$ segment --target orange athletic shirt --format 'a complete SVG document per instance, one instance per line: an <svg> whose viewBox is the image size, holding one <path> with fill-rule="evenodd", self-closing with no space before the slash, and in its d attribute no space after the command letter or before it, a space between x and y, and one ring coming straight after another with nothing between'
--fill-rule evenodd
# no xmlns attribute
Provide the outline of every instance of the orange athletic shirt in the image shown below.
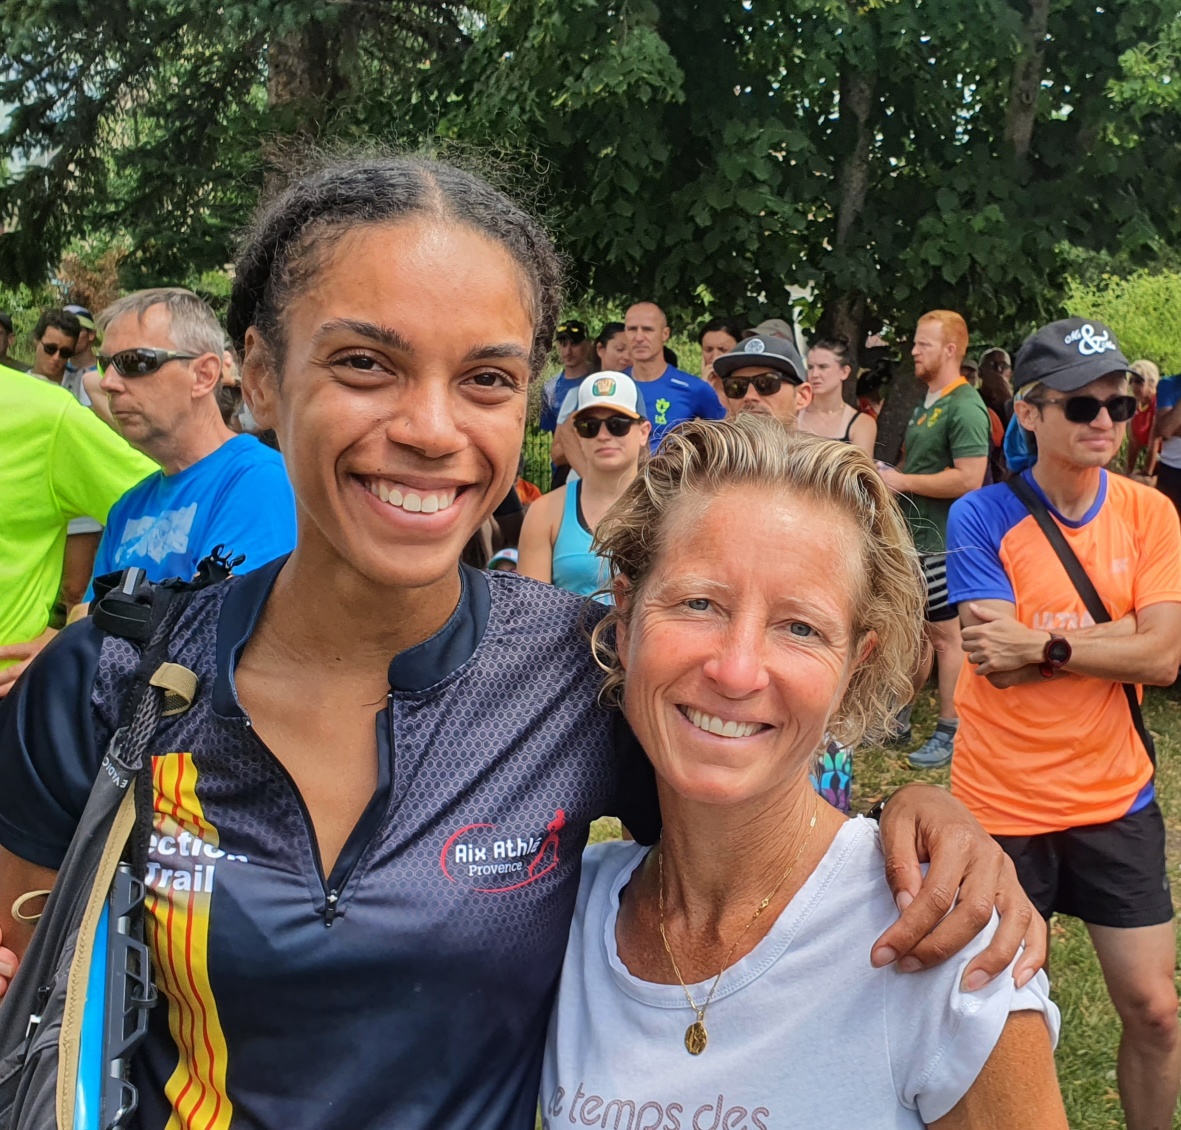
<svg viewBox="0 0 1181 1130"><path fill-rule="evenodd" d="M952 790L991 834L1030 835L1116 820L1152 800L1152 766L1133 726L1121 684L1076 674L1002 690L994 687L966 662L957 683L956 704L960 719L952 768ZM947 574L951 602L994 599L1014 602L1018 621L1041 630L1072 630L1094 623L1047 539L1021 502L1005 485L994 485L966 495L953 505L949 519ZM1087 571L1113 620L1161 602L1181 602L1181 531L1175 509L1162 494L1128 479L1103 473L1097 500L1080 521L1072 522L1049 510ZM1028 471L1025 479L1041 493Z"/></svg>

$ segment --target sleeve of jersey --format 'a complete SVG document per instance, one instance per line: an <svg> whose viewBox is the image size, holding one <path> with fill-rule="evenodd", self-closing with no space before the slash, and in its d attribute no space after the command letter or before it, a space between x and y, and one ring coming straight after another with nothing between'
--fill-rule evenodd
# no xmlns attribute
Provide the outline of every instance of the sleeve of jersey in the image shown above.
<svg viewBox="0 0 1181 1130"><path fill-rule="evenodd" d="M1016 602L1011 581L1004 568L1000 555L1000 547L1008 525L1008 520L1002 508L996 504L998 491L989 488L966 495L952 504L948 521L946 570L949 602L956 603L981 599L995 599Z"/></svg>
<svg viewBox="0 0 1181 1130"><path fill-rule="evenodd" d="M1137 523L1141 536L1141 553L1135 565L1134 582L1134 608L1141 609L1156 603L1181 602L1181 527L1175 507L1165 495L1153 490L1137 492L1143 501L1143 518Z"/></svg>
<svg viewBox="0 0 1181 1130"><path fill-rule="evenodd" d="M953 459L980 457L989 454L990 424L987 409L979 398L973 398L958 405L949 422L949 445Z"/></svg>
<svg viewBox="0 0 1181 1130"><path fill-rule="evenodd" d="M296 539L295 505L293 491L281 458L265 457L240 469L219 495L214 518L202 532L201 557L206 557L220 544L232 556L244 555L246 560L236 571L248 572L290 552L294 548Z"/></svg>
<svg viewBox="0 0 1181 1130"><path fill-rule="evenodd" d="M721 419L726 416L727 410L722 404L717 394L711 385L704 381L699 381L699 403L698 414L702 417L708 419Z"/></svg>
<svg viewBox="0 0 1181 1130"><path fill-rule="evenodd" d="M65 629L38 655L0 707L0 846L26 862L56 870L60 866L87 801L100 761L101 744L106 738L91 706L92 687L98 668L103 636L87 618Z"/></svg>

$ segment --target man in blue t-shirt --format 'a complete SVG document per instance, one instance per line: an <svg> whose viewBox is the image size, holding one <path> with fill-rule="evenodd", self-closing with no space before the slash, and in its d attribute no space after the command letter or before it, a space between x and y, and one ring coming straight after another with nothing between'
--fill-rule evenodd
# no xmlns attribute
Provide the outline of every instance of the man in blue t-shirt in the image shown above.
<svg viewBox="0 0 1181 1130"><path fill-rule="evenodd" d="M625 331L634 365L625 372L641 385L642 394L649 411L652 427L649 446L654 452L667 429L684 420L696 418L721 419L726 415L726 410L709 384L697 377L667 364L664 358L664 346L670 335L667 319L658 305L644 301L631 306L625 315Z"/></svg>
<svg viewBox="0 0 1181 1130"><path fill-rule="evenodd" d="M104 345L98 357L101 382L120 432L134 446L160 464L161 469L127 492L111 509L95 561L93 577L134 566L142 567L150 580L193 577L199 561L220 544L231 557L245 556L237 572L250 571L292 550L296 539L294 498L281 455L251 436L236 434L224 424L216 396L221 377L224 336L211 309L196 295L179 287L140 291L117 301L99 316ZM85 599L93 598L93 581Z"/></svg>

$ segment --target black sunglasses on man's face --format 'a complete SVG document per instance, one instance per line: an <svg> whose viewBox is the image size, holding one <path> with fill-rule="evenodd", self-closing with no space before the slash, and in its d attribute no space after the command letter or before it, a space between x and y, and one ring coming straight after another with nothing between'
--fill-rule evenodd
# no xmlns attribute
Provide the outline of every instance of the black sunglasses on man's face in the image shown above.
<svg viewBox="0 0 1181 1130"><path fill-rule="evenodd" d="M112 355L100 353L95 356L100 379L108 367L112 368L123 377L133 377L150 375L171 361L194 359L200 356L176 351L142 348L134 348L120 351Z"/></svg>
<svg viewBox="0 0 1181 1130"><path fill-rule="evenodd" d="M1054 405L1061 406L1065 417L1069 422L1080 424L1091 424L1105 407L1113 424L1129 421L1137 410L1137 403L1134 397L1127 395L1117 395L1104 400L1089 396L1076 396L1065 398L1043 398L1033 402L1039 405Z"/></svg>
<svg viewBox="0 0 1181 1130"><path fill-rule="evenodd" d="M61 346L55 343L51 343L39 342L40 348L50 357L54 357L60 354L64 360L69 360L75 355L75 350L73 347Z"/></svg>
<svg viewBox="0 0 1181 1130"><path fill-rule="evenodd" d="M758 394L765 397L774 395L779 392L784 382L785 378L774 372L766 372L755 376L739 377L733 376L724 378L722 382L723 390L727 398L733 400L740 400L745 397L752 382Z"/></svg>

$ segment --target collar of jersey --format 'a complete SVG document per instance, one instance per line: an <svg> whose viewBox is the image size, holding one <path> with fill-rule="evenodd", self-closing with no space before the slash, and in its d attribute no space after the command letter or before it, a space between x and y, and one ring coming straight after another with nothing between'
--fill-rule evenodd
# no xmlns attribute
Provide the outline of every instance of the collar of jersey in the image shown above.
<svg viewBox="0 0 1181 1130"><path fill-rule="evenodd" d="M389 665L388 676L392 691L420 692L434 686L470 659L484 634L489 619L491 599L487 579L479 570L460 565L461 595L455 610L448 620L433 636L395 656ZM213 709L218 715L232 718L245 716L236 695L233 673L242 652L253 631L275 581L286 560L284 556L231 582L219 614L216 650L217 675L212 698Z"/></svg>
<svg viewBox="0 0 1181 1130"><path fill-rule="evenodd" d="M1051 503L1034 477L1031 468L1022 473L1026 481L1039 497L1057 521L1065 527L1077 529L1086 525L1097 516L1105 501L1108 488L1108 474L1105 469L1101 469L1101 482L1095 500L1082 517L1076 520L1069 519L1062 515Z"/></svg>

